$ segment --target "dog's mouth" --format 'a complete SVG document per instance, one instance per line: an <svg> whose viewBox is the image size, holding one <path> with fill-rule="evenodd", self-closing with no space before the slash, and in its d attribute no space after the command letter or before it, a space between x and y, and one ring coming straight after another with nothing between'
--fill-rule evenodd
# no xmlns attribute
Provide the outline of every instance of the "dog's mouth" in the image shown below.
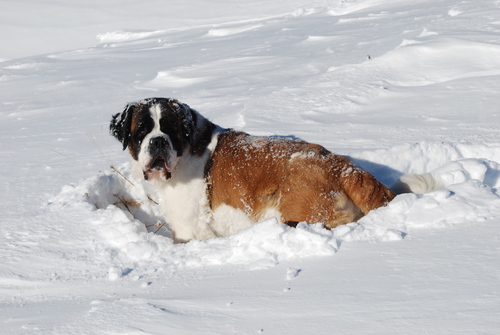
<svg viewBox="0 0 500 335"><path fill-rule="evenodd" d="M159 170L157 171L165 170L169 171L169 168L164 158L160 156L156 158L151 165L150 169L153 170Z"/></svg>
<svg viewBox="0 0 500 335"><path fill-rule="evenodd" d="M156 171L157 172L161 175L160 176L168 180L169 179L171 178L171 171L166 161L162 156L157 156L153 161L149 167L144 173L144 176L146 180L150 179L153 175Z"/></svg>

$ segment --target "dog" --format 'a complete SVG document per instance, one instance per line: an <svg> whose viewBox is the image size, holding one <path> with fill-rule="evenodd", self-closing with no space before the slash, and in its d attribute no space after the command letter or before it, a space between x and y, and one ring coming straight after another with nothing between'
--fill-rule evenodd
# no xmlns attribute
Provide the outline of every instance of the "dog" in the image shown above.
<svg viewBox="0 0 500 335"><path fill-rule="evenodd" d="M138 178L145 179L159 200L161 211L173 232L175 242L186 242L193 239L204 240L233 234L261 220L272 217L285 224L293 226L300 222L321 223L329 229L358 220L372 210L386 205L395 197L395 193L379 182L369 173L357 167L346 157L333 154L322 146L291 138L253 136L244 132L222 128L211 122L189 106L174 99L164 98L149 98L136 102L127 104L122 112L113 115L110 125L110 133L121 142L124 150L128 149L132 159L131 171ZM397 183L398 192L411 192L412 184L423 184L421 178L408 178Z"/></svg>

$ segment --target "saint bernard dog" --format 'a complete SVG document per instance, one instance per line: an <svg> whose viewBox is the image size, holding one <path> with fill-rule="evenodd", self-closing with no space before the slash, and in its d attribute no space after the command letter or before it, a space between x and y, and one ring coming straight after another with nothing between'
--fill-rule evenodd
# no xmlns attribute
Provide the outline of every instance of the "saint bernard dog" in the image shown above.
<svg viewBox="0 0 500 335"><path fill-rule="evenodd" d="M111 134L123 144L123 150L128 149L133 160L132 171L137 177L145 179L159 200L161 211L172 230L175 242L184 242L194 239L204 240L233 234L265 218L276 217L280 222L293 226L300 222L321 223L328 229L358 220L372 210L387 204L395 197L394 193L375 179L372 175L353 165L348 158L333 154L321 146L303 141L280 137L261 137L230 129L224 129L211 122L187 105L173 99L161 98L150 98L126 105L122 112L113 116L110 125ZM408 185L400 182L399 188L409 192Z"/></svg>

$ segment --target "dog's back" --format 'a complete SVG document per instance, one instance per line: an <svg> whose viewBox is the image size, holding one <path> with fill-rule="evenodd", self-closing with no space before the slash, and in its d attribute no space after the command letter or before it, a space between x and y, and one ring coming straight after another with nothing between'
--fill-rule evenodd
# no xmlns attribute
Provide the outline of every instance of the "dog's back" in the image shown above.
<svg viewBox="0 0 500 335"><path fill-rule="evenodd" d="M330 229L342 224L356 221L371 210L385 205L393 199L394 195L389 189L377 181L371 174L356 167L345 157L333 154L321 146L305 142L280 138L250 136L241 132L230 131L220 135L217 147L212 156L212 162L208 176L209 194L212 208L215 212L219 206L225 205L242 211L255 222L264 219L268 213L278 214L280 221L291 225L301 222L315 223L322 222Z"/></svg>

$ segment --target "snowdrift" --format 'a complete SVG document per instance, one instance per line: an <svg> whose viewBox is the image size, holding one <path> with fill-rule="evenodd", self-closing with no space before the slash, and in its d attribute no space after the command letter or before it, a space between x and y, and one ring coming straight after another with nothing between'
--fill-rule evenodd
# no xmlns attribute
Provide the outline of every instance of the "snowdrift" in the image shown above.
<svg viewBox="0 0 500 335"><path fill-rule="evenodd" d="M83 224L93 224L100 238L100 245L129 262L139 262L154 263L160 267L175 269L179 267L200 267L209 265L240 264L253 269L270 267L286 260L335 254L343 241L370 241L377 242L403 239L412 230L419 229L440 228L467 222L479 222L498 217L500 213L500 199L498 193L500 182L500 164L486 159L463 157L462 151L479 156L490 149L480 146L460 146L443 143L423 143L397 146L391 149L360 153L354 160L359 162L374 175L389 184L395 181L398 173L422 173L428 171L443 182L445 188L426 194L403 194L398 196L386 207L374 210L357 222L338 227L332 231L324 229L320 223L314 225L300 224L295 229L278 223L275 219L265 220L232 236L205 241L192 241L186 244L173 244L172 236L165 219L160 216L153 194L147 194L141 180L131 180L128 173L129 165L125 164L115 172L108 171L72 186L65 186L60 194L51 201L49 208L56 211L81 211L90 218ZM116 270L110 270L110 278L117 278Z"/></svg>

